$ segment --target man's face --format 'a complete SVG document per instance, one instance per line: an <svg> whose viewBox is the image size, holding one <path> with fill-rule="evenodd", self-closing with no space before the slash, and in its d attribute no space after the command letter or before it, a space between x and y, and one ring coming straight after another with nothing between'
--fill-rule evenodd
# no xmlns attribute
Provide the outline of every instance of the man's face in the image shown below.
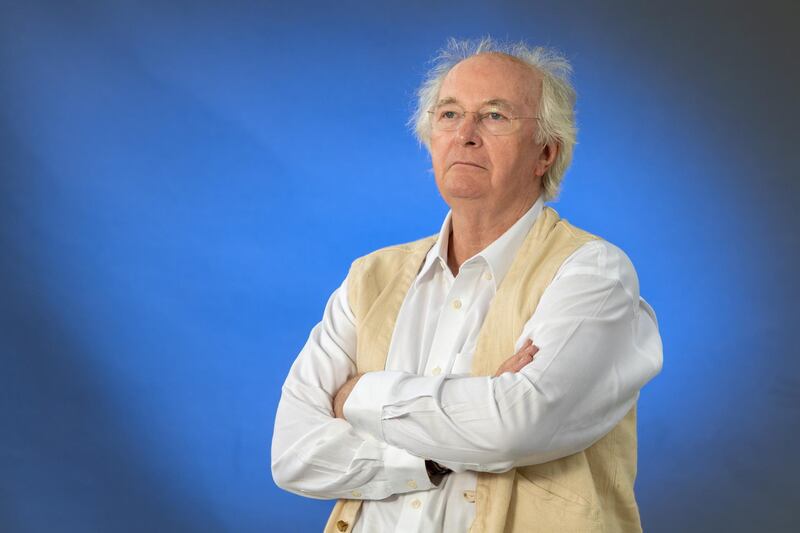
<svg viewBox="0 0 800 533"><path fill-rule="evenodd" d="M520 120L512 134L495 136L481 131L475 117L485 112L500 111L506 116L523 117L537 117L540 89L533 93L532 87L541 87L539 75L532 69L506 56L495 54L482 54L459 62L445 77L438 96L438 102L451 102L465 111L478 113L467 113L456 131L431 131L430 150L436 182L441 194L451 208L477 209L495 213L517 208L522 204L530 205L530 200L538 196L542 176L547 167L550 149L536 143L535 138L538 121L534 119Z"/></svg>

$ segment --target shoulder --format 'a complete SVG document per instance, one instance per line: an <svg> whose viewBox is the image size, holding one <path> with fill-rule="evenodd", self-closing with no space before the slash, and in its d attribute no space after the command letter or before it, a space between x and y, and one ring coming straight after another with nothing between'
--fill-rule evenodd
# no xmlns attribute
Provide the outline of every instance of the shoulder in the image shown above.
<svg viewBox="0 0 800 533"><path fill-rule="evenodd" d="M406 261L410 257L420 254L424 255L434 243L438 235L433 235L413 241L384 247L357 258L351 265L351 272L359 272L366 270L389 268L393 266L398 266Z"/></svg>
<svg viewBox="0 0 800 533"><path fill-rule="evenodd" d="M564 234L581 243L601 238L569 222L566 218L562 218L554 208L547 206L543 212L544 218L552 220L551 224L554 232Z"/></svg>
<svg viewBox="0 0 800 533"><path fill-rule="evenodd" d="M376 298L395 280L404 272L409 273L421 265L427 252L434 243L438 235L435 235L410 242L382 248L360 257L353 262L347 276L347 289L349 305L356 317L363 316L366 310L370 309Z"/></svg>
<svg viewBox="0 0 800 533"><path fill-rule="evenodd" d="M639 300L639 281L634 265L626 253L618 246L602 238L596 237L583 244L564 261L554 277L554 281L566 277L580 275L594 276L610 280L619 281L624 289L633 300Z"/></svg>

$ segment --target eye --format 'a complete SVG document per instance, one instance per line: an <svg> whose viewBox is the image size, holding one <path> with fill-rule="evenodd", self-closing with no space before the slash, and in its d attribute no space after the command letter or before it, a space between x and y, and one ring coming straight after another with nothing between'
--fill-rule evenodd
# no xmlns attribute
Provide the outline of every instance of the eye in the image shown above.
<svg viewBox="0 0 800 533"><path fill-rule="evenodd" d="M487 118L492 121L507 121L508 119L505 115L499 112L495 111L491 112L489 112L484 115L484 118Z"/></svg>
<svg viewBox="0 0 800 533"><path fill-rule="evenodd" d="M445 110L440 113L440 118L451 120L456 118L456 112L451 110Z"/></svg>

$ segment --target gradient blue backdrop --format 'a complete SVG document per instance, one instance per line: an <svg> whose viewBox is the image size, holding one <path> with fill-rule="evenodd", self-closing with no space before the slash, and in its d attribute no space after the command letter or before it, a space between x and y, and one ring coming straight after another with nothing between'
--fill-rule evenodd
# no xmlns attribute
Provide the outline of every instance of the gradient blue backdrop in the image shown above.
<svg viewBox="0 0 800 533"><path fill-rule="evenodd" d="M640 397L638 495L646 532L789 531L798 514L800 383L795 325L798 317L798 118L798 3L664 2L333 3L311 2L52 2L2 2L0 18L0 530L12 532L256 531L319 531L332 504L283 493L271 480L269 457L274 414L285 374L353 258L379 247L435 233L446 212L429 172L429 159L404 126L427 62L448 36L523 39L560 48L573 60L578 93L579 144L557 209L571 221L625 248L639 271L642 293L658 313L665 351L664 371Z"/></svg>

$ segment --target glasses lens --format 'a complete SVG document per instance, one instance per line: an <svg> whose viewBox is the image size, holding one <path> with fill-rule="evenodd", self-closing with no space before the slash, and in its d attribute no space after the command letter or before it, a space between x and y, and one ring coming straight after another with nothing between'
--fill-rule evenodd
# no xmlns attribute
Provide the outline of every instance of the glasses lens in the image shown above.
<svg viewBox="0 0 800 533"><path fill-rule="evenodd" d="M432 112L433 118L433 125L437 130L444 131L452 131L458 128L464 116L464 112L459 107L451 105L437 106Z"/></svg>
<svg viewBox="0 0 800 533"><path fill-rule="evenodd" d="M480 124L486 132L492 135L505 135L511 133L513 128L513 121L508 116L503 113L497 112L488 112L481 115Z"/></svg>
<svg viewBox="0 0 800 533"><path fill-rule="evenodd" d="M514 128L514 121L507 114L497 111L490 111L481 113L475 113L477 121L477 127L482 131L491 135L507 135L513 132ZM467 113L458 106L446 104L446 105L437 106L433 111L429 111L432 118L432 126L434 130L441 131L454 131L459 128Z"/></svg>

